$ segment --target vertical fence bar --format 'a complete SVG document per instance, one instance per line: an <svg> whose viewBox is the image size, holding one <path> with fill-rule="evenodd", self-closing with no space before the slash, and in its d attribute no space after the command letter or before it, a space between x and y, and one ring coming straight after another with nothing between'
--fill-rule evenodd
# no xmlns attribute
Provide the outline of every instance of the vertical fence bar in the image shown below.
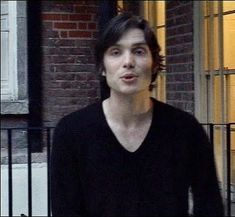
<svg viewBox="0 0 235 217"><path fill-rule="evenodd" d="M9 207L8 211L9 209L9 217L12 217L13 215L13 197L12 186L13 188L12 183L12 129L7 129L8 139L8 191L9 195L8 198L9 202L8 203Z"/></svg>
<svg viewBox="0 0 235 217"><path fill-rule="evenodd" d="M210 136L210 141L212 145L213 151L214 153L214 124L210 123L209 126L210 132L209 130Z"/></svg>
<svg viewBox="0 0 235 217"><path fill-rule="evenodd" d="M226 142L227 142L226 144L227 148L226 146L227 152L226 150L227 156L227 216L231 216L231 166L230 168L231 162L231 152L230 154L231 146L231 136L230 134L231 130L231 126L230 124L226 124L226 139L227 137Z"/></svg>
<svg viewBox="0 0 235 217"><path fill-rule="evenodd" d="M46 130L47 134L47 185L48 191L47 195L48 205L48 217L52 216L51 215L51 203L50 190L51 192L50 187L50 156L51 140L51 133L50 128L47 128L47 132Z"/></svg>
<svg viewBox="0 0 235 217"><path fill-rule="evenodd" d="M28 153L27 152L28 156L28 162L27 160L28 168L28 216L32 216L32 174L31 159L31 153L32 151L31 142L28 141L28 147L27 145L28 151L27 149ZM30 133L30 129L28 129L28 134Z"/></svg>

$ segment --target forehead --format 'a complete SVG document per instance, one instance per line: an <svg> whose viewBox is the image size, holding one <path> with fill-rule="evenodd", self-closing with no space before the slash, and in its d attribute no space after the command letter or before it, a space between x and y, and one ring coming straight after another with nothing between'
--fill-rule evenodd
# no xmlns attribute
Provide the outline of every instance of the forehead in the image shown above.
<svg viewBox="0 0 235 217"><path fill-rule="evenodd" d="M132 28L124 32L120 38L115 44L123 44L127 43L131 44L142 43L146 43L146 40L145 39L143 30L136 28Z"/></svg>

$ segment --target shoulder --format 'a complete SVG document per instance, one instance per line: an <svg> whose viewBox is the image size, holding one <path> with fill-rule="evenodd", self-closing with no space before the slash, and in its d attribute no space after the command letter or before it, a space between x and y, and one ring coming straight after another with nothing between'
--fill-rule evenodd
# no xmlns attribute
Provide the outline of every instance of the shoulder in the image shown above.
<svg viewBox="0 0 235 217"><path fill-rule="evenodd" d="M83 108L73 112L67 115L60 119L56 127L60 127L72 129L76 129L80 127L84 127L83 128L89 125L92 125L98 121L101 117L102 107L102 103L100 102L98 102L87 106Z"/></svg>
<svg viewBox="0 0 235 217"><path fill-rule="evenodd" d="M187 112L173 106L163 102L153 99L154 103L154 108L156 112L155 112L159 119L168 119L172 121L182 122L183 121L189 121L191 122L192 120L196 121L196 118L191 114Z"/></svg>
<svg viewBox="0 0 235 217"><path fill-rule="evenodd" d="M198 125L199 123L193 114L190 113L182 110L171 105L157 100L153 99L154 103L154 108L156 121L168 124L179 125L189 125L191 126L195 124Z"/></svg>
<svg viewBox="0 0 235 217"><path fill-rule="evenodd" d="M181 138L182 140L180 141L190 141L190 145L187 147L191 147L195 148L193 150L199 149L202 148L211 148L211 146L209 142L207 133L204 127L203 126L196 118L193 114L187 112L168 104L159 101L155 101L155 121L158 124L155 124L163 128L167 134L172 136L173 139L172 135L176 135L177 138Z"/></svg>

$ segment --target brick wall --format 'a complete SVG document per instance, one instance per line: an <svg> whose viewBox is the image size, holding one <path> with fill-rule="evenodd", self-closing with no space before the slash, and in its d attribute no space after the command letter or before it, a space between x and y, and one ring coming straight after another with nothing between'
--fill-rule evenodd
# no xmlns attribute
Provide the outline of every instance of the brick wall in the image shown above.
<svg viewBox="0 0 235 217"><path fill-rule="evenodd" d="M42 1L42 20L43 24L42 37L43 69L43 123L47 126L54 126L60 118L69 113L96 101L99 99L99 82L96 75L93 54L93 50L98 30L97 17L97 12L98 8L97 1Z"/></svg>
<svg viewBox="0 0 235 217"><path fill-rule="evenodd" d="M166 4L166 68L167 72L166 83L166 97L168 103L180 108L189 112L194 113L194 86L193 63L193 1L168 1Z"/></svg>

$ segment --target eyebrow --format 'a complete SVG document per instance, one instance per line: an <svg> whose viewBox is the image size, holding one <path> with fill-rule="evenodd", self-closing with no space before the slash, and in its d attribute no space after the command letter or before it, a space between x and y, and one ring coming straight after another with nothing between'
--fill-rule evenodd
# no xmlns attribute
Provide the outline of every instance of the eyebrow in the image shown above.
<svg viewBox="0 0 235 217"><path fill-rule="evenodd" d="M144 41L140 41L142 42L138 42L131 45L132 47L144 45L146 46L148 44ZM112 45L111 47L115 46L120 47L123 45L117 43L117 44Z"/></svg>

